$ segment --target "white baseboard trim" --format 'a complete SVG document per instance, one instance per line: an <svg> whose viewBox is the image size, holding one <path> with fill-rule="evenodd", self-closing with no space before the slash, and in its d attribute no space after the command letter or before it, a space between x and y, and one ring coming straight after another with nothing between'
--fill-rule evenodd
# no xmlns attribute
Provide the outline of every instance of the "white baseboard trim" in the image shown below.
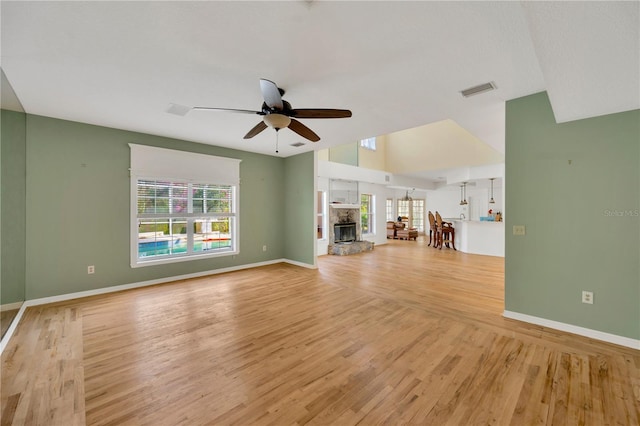
<svg viewBox="0 0 640 426"><path fill-rule="evenodd" d="M315 264L309 264L296 261L288 259L281 259L282 262L287 263L292 265L306 268L311 269L317 269L317 265Z"/></svg>
<svg viewBox="0 0 640 426"><path fill-rule="evenodd" d="M104 294L165 283L182 280L236 271L270 265L280 263L291 263L292 261L285 259L276 259L267 261L205 271L189 274L167 277L151 280L91 290L55 296L29 300L25 302L28 307L51 303Z"/></svg>
<svg viewBox="0 0 640 426"><path fill-rule="evenodd" d="M317 266L286 259L275 259L267 261L224 268L176 276L167 277L151 280L84 291L28 300L22 303L19 311L9 328L0 342L0 355L3 351L15 330L25 310L29 307L65 301L92 296L105 294L149 286L187 279L219 274L264 266L280 263L286 263L307 268L316 269Z"/></svg>
<svg viewBox="0 0 640 426"><path fill-rule="evenodd" d="M21 306L18 312L14 318L11 324L4 335L0 341L0 353L1 355L9 341L16 329L18 324L22 317L27 307L25 303L21 303Z"/></svg>
<svg viewBox="0 0 640 426"><path fill-rule="evenodd" d="M20 302L16 302L2 305L0 305L0 312L3 312L11 310L19 309L22 305L25 302L21 301Z"/></svg>
<svg viewBox="0 0 640 426"><path fill-rule="evenodd" d="M598 340L638 350L640 350L640 340L630 338L600 331L564 323L542 318L520 313L504 310L503 317L516 320L538 325L549 328L571 333Z"/></svg>

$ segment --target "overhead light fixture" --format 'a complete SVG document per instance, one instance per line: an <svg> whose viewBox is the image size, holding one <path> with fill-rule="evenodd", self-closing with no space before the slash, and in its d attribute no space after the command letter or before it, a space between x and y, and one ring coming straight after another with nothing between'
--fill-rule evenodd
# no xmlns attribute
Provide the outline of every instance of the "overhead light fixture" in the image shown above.
<svg viewBox="0 0 640 426"><path fill-rule="evenodd" d="M280 129L288 127L291 121L289 117L285 115L276 113L272 113L264 116L263 119L264 123L276 130L276 148L275 152L279 154L278 144L279 146L279 137L278 137Z"/></svg>
<svg viewBox="0 0 640 426"><path fill-rule="evenodd" d="M467 182L463 182L463 183L464 184L460 185L461 189L461 198L460 205L467 205L468 203L466 200L466 188Z"/></svg>
<svg viewBox="0 0 640 426"><path fill-rule="evenodd" d="M288 127L291 121L289 117L285 115L276 113L272 113L264 116L263 121L268 125L276 130Z"/></svg>
<svg viewBox="0 0 640 426"><path fill-rule="evenodd" d="M493 187L494 179L496 178L490 178L491 184L491 196L489 202L489 203L494 204L495 204L494 195Z"/></svg>
<svg viewBox="0 0 640 426"><path fill-rule="evenodd" d="M408 190L407 190L405 195L402 199L402 201L412 201L412 197L408 194Z"/></svg>

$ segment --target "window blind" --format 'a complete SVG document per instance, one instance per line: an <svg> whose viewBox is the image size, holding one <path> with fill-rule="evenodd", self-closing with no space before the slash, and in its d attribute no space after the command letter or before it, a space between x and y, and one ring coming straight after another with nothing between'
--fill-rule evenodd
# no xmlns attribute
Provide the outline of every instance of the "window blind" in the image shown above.
<svg viewBox="0 0 640 426"><path fill-rule="evenodd" d="M131 151L131 175L141 177L163 179L176 178L183 182L187 181L194 182L214 182L229 185L239 185L240 175L240 159L222 157L136 144L129 144Z"/></svg>

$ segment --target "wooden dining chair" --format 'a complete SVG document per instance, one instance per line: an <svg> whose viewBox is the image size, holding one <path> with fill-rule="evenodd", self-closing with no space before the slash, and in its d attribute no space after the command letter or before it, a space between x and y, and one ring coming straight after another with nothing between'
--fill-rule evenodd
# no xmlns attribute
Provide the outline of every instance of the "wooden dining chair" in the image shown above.
<svg viewBox="0 0 640 426"><path fill-rule="evenodd" d="M450 222L443 221L439 213L436 210L436 218L437 238L436 247L442 249L443 243L448 248L452 248L457 251L455 247L455 229L452 223Z"/></svg>
<svg viewBox="0 0 640 426"><path fill-rule="evenodd" d="M436 243L437 231L436 221L435 217L431 211L428 211L428 217L430 225L429 236L429 242L428 246L431 246L432 242L434 245L434 247L436 247Z"/></svg>

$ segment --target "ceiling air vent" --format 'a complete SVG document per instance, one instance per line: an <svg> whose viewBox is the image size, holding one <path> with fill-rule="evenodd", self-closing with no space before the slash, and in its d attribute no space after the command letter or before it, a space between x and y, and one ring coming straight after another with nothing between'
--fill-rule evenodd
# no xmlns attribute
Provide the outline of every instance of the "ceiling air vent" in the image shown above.
<svg viewBox="0 0 640 426"><path fill-rule="evenodd" d="M299 147L305 145L303 142L297 142L292 144L290 145L294 147Z"/></svg>
<svg viewBox="0 0 640 426"><path fill-rule="evenodd" d="M465 97L467 97L475 95L496 89L495 83L491 82L481 84L461 91L460 93Z"/></svg>
<svg viewBox="0 0 640 426"><path fill-rule="evenodd" d="M168 109L167 107L166 112L177 115L181 116L185 116L191 109L190 107L172 103L170 103Z"/></svg>

